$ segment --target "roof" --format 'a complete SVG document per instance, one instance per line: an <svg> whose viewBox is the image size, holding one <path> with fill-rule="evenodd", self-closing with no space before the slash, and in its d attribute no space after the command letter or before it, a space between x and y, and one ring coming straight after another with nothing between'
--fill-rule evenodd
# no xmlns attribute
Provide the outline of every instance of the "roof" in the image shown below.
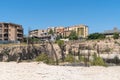
<svg viewBox="0 0 120 80"><path fill-rule="evenodd" d="M13 25L22 26L22 25L9 22L8 23L6 22L0 22L0 23L5 24L9 24Z"/></svg>
<svg viewBox="0 0 120 80"><path fill-rule="evenodd" d="M120 30L119 29L115 27L113 30L107 30L102 33L107 34L111 34L116 33L120 33Z"/></svg>

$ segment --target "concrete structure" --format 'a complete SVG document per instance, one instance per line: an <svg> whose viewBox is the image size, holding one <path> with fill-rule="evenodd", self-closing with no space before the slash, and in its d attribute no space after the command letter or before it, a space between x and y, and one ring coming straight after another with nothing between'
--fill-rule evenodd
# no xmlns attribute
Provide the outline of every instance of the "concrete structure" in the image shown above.
<svg viewBox="0 0 120 80"><path fill-rule="evenodd" d="M70 35L71 31L75 31L77 33L78 37L86 38L88 35L88 26L84 25L77 25L73 26L67 27L64 29L64 37L66 37Z"/></svg>
<svg viewBox="0 0 120 80"><path fill-rule="evenodd" d="M41 40L46 40L50 39L50 40L54 41L55 37L52 35L47 33L49 32L46 30L41 30L35 29L37 30L33 30L29 32L29 36L31 37L35 37L40 39Z"/></svg>
<svg viewBox="0 0 120 80"><path fill-rule="evenodd" d="M22 25L20 25L12 23L6 23L2 22L4 23L0 23L0 41L22 41L23 39L23 30Z"/></svg>
<svg viewBox="0 0 120 80"><path fill-rule="evenodd" d="M33 30L29 32L29 34L31 37L33 36L40 37L48 35L47 34L47 30L41 30L35 29L37 30Z"/></svg>
<svg viewBox="0 0 120 80"><path fill-rule="evenodd" d="M115 28L112 29L114 30L107 30L102 33L107 37L112 38L114 33L119 33L119 37L120 35L120 30L119 29L115 27Z"/></svg>

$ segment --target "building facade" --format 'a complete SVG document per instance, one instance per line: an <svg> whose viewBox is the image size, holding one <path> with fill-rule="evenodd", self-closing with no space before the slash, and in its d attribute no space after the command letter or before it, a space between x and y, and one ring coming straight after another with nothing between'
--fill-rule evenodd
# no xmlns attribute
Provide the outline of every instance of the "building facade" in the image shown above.
<svg viewBox="0 0 120 80"><path fill-rule="evenodd" d="M29 36L32 37L38 38L42 40L47 40L52 38L53 37L49 34L48 34L47 30L41 30L35 29L37 30L33 30L29 31Z"/></svg>
<svg viewBox="0 0 120 80"><path fill-rule="evenodd" d="M47 30L40 30L36 29L36 30L29 31L29 35L32 37L33 36L40 37L48 35L47 34Z"/></svg>
<svg viewBox="0 0 120 80"><path fill-rule="evenodd" d="M72 31L75 31L78 36L79 37L86 38L88 35L88 26L84 25L76 25L74 26L66 27L64 30L64 37L68 37Z"/></svg>
<svg viewBox="0 0 120 80"><path fill-rule="evenodd" d="M64 32L64 27L56 27L55 30L56 35L61 35L62 36Z"/></svg>
<svg viewBox="0 0 120 80"><path fill-rule="evenodd" d="M22 41L23 39L23 30L22 25L20 25L12 23L0 23L0 41Z"/></svg>
<svg viewBox="0 0 120 80"><path fill-rule="evenodd" d="M69 36L72 31L75 31L80 39L80 37L85 38L88 36L88 26L84 25L74 25L76 26L64 27L60 26L56 27L50 27L46 29L48 30L38 30L38 29L30 31L29 34L29 35L33 37L34 36L38 37L42 39L47 39L52 37L49 36L54 36L54 40L56 36L57 37L59 35L63 37L64 38L65 37L69 37ZM49 32L51 31L51 29L54 34L49 34Z"/></svg>

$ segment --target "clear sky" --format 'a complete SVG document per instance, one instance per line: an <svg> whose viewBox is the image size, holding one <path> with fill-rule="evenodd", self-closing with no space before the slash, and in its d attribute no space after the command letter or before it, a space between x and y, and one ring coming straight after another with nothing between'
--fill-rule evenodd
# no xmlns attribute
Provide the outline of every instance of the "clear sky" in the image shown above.
<svg viewBox="0 0 120 80"><path fill-rule="evenodd" d="M89 26L89 33L98 32L102 32L105 30L113 29L113 27L118 27L120 30L120 0L0 0L0 22L10 22L23 25L25 35L26 34L27 34L29 28L31 29L29 30L38 29L46 29L47 27L62 26L69 26L81 24L84 24Z"/></svg>

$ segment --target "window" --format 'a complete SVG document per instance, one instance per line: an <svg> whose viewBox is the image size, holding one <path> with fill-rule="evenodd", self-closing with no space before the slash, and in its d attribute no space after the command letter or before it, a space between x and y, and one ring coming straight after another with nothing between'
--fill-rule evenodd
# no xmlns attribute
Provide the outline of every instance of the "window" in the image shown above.
<svg viewBox="0 0 120 80"><path fill-rule="evenodd" d="M0 24L0 27L2 27L2 24Z"/></svg>
<svg viewBox="0 0 120 80"><path fill-rule="evenodd" d="M0 33L2 33L2 30L0 30Z"/></svg>
<svg viewBox="0 0 120 80"><path fill-rule="evenodd" d="M8 28L8 24L4 24L5 27Z"/></svg>
<svg viewBox="0 0 120 80"><path fill-rule="evenodd" d="M44 32L44 30L41 31Z"/></svg>
<svg viewBox="0 0 120 80"><path fill-rule="evenodd" d="M2 34L0 34L0 37L2 37Z"/></svg>

